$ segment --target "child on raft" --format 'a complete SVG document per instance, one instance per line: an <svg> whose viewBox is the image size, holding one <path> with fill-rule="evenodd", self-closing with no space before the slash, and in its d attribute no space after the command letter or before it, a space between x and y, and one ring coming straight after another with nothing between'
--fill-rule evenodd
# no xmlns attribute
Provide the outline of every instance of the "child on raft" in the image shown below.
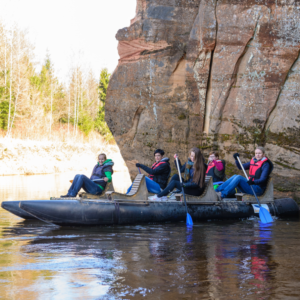
<svg viewBox="0 0 300 300"><path fill-rule="evenodd" d="M250 186L251 185L258 196L263 194L266 188L269 177L273 169L273 164L265 155L265 149L262 147L257 147L255 150L255 155L250 162L243 164L244 169L247 170L249 169L249 176L248 181L244 176L238 175L234 175L224 183L216 189L219 199L226 198L234 197L236 187L237 188L244 193L253 195L253 192ZM242 169L237 159L240 153L235 153L233 156L235 160L236 165L240 170Z"/></svg>
<svg viewBox="0 0 300 300"><path fill-rule="evenodd" d="M213 181L214 185L221 184L222 184L225 177L225 161L219 159L219 153L215 151L211 151L209 154L207 169L206 174L207 176L211 176L213 179Z"/></svg>
<svg viewBox="0 0 300 300"><path fill-rule="evenodd" d="M199 196L203 193L205 186L205 175L207 166L205 165L203 156L199 148L192 148L190 151L189 159L182 167L179 159L178 161L179 163L180 172L184 173L183 184L180 183L179 175L177 173L172 177L170 182L166 188L158 194L148 198L150 200L159 201L163 201L168 200L166 196L176 188L181 191L182 187L183 187L185 193L189 195ZM173 156L178 158L177 153ZM175 163L176 166L176 160Z"/></svg>
<svg viewBox="0 0 300 300"><path fill-rule="evenodd" d="M108 182L112 182L113 167L114 163L111 159L107 159L106 154L102 153L98 155L98 162L93 169L92 173L90 178L84 175L77 174L74 178L71 186L66 195L60 196L63 198L76 197L81 188L83 188L85 192L95 195L101 195L105 188Z"/></svg>

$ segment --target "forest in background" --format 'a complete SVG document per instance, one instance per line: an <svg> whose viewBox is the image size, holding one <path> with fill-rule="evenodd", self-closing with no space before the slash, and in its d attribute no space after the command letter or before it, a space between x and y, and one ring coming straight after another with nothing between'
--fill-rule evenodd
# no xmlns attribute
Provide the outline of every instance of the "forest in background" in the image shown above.
<svg viewBox="0 0 300 300"><path fill-rule="evenodd" d="M113 138L104 119L106 93L110 75L106 69L102 69L98 80L91 71L87 71L79 64L71 67L67 84L60 82L56 76L54 66L49 55L45 59L40 72L36 72L36 64L34 54L34 48L27 39L25 32L16 27L8 29L0 22L0 136L5 137L38 140L57 140L62 142L73 141L88 141L91 137L95 138L95 132L109 142L113 142Z"/></svg>

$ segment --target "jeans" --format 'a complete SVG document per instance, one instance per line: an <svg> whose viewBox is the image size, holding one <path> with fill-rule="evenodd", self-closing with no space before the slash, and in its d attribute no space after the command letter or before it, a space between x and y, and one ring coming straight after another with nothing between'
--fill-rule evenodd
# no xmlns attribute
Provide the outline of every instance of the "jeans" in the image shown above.
<svg viewBox="0 0 300 300"><path fill-rule="evenodd" d="M81 188L83 188L85 192L95 195L100 195L103 191L100 187L99 185L98 185L87 177L88 176L83 175L79 175L77 174L74 178L74 179L70 188L68 191L68 195L72 197L76 197Z"/></svg>
<svg viewBox="0 0 300 300"><path fill-rule="evenodd" d="M179 177L179 175L175 174L171 179L170 183L168 185L163 191L156 195L159 197L165 196L172 192L174 188L176 188L181 191L182 189ZM186 194L195 196L199 196L203 193L204 189L204 187L202 188L190 188L184 187L184 191Z"/></svg>
<svg viewBox="0 0 300 300"><path fill-rule="evenodd" d="M160 185L149 178L147 177L145 177L146 183L147 188L148 192L156 194L160 193L161 190ZM129 193L132 187L132 184L128 189L126 193L127 194Z"/></svg>
<svg viewBox="0 0 300 300"><path fill-rule="evenodd" d="M251 188L247 182L246 178L240 175L234 175L230 178L224 183L216 189L217 192L221 192L222 199L223 198L225 198L235 194L236 193L235 188L239 188L240 191L244 193L253 195L253 192ZM252 185L253 189L258 196L262 195L264 191L260 186L256 185Z"/></svg>

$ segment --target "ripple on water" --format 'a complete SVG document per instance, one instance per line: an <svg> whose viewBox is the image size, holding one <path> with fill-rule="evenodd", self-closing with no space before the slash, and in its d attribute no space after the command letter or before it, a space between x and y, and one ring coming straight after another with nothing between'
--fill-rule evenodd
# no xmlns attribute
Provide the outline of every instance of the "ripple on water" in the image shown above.
<svg viewBox="0 0 300 300"><path fill-rule="evenodd" d="M61 228L36 221L24 221L0 209L0 299L130 299L134 298L169 299L299 299L300 287L299 257L300 247L300 224L298 220L284 220L276 219L272 226L263 226L257 217L238 221L214 221L198 223L191 229L186 228L185 223L151 225Z"/></svg>

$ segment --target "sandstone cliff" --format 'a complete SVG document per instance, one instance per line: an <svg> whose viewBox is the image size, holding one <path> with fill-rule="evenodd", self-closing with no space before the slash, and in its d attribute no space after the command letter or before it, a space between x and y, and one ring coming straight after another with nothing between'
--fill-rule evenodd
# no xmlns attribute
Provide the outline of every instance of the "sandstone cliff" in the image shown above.
<svg viewBox="0 0 300 300"><path fill-rule="evenodd" d="M189 149L195 145L207 152L211 149L218 149L229 164L233 162L232 153L238 151L243 154L244 159L250 158L255 145L266 145L268 155L275 163L274 173L277 180L289 176L290 188L296 190L300 187L296 183L300 176L300 95L299 78L300 62L299 58L300 42L300 2L295 0L137 0L136 16L131 22L130 27L119 30L116 37L119 42L118 50L120 58L118 66L112 76L108 90L106 109L106 120L119 146L126 163L132 172L136 172L133 166L136 161L147 164L151 164L154 148L161 147L170 156L176 151L183 157L187 156Z"/></svg>

